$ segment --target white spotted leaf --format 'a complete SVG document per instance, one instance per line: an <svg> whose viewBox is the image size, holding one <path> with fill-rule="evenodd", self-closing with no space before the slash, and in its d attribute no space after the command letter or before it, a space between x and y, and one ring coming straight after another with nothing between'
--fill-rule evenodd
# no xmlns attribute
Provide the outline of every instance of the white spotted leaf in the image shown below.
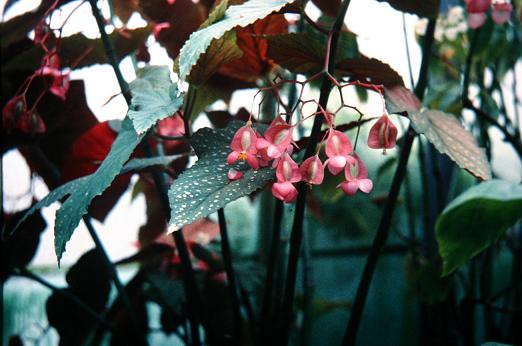
<svg viewBox="0 0 522 346"><path fill-rule="evenodd" d="M197 62L202 54L206 52L213 40L220 39L228 32L236 27L245 27L260 19L262 19L273 13L278 11L286 5L296 0L250 0L238 5L230 6L225 12L222 18L218 17L220 20L191 34L191 35L180 51L179 60L179 66L180 78L185 80L189 75L193 67Z"/></svg>
<svg viewBox="0 0 522 346"><path fill-rule="evenodd" d="M491 179L491 169L484 150L478 146L474 137L461 124L456 117L451 114L435 110L426 109L419 112L409 112L409 117L416 132L424 134L429 141L433 144L438 151L449 156L457 165L466 170L476 177L482 180L487 180Z"/></svg>
<svg viewBox="0 0 522 346"><path fill-rule="evenodd" d="M230 143L235 133L245 123L239 122L232 122L227 128L215 130L208 128L204 128L196 132L191 138L191 143L199 160L191 167L181 174L173 183L169 191L169 198L171 210L171 216L169 224L169 232L176 231L185 225L193 222L200 218L205 217L217 211L229 203L241 197L246 196L263 187L274 178L274 170L268 167L253 171L245 162L233 166L227 165L227 156L231 152ZM243 172L243 178L230 182L226 174L231 167Z"/></svg>
<svg viewBox="0 0 522 346"><path fill-rule="evenodd" d="M171 83L169 67L163 66L148 66L138 71L136 80L129 85L132 98L128 113L128 117L131 119L136 132L140 134L145 132L158 121L163 119L172 115L180 109L183 103L183 97L179 92L176 84Z"/></svg>
<svg viewBox="0 0 522 346"><path fill-rule="evenodd" d="M122 123L122 127L111 147L109 154L94 173L88 176L70 192L70 196L63 204L56 214L55 233L55 249L57 258L59 263L66 245L83 216L87 214L87 210L93 199L97 196L102 194L110 185L114 179L120 172L123 166L143 137L137 134L129 118L126 118Z"/></svg>

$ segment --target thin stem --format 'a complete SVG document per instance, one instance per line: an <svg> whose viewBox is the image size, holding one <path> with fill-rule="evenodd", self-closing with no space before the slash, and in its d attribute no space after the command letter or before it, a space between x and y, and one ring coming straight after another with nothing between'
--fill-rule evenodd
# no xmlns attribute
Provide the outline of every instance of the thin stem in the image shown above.
<svg viewBox="0 0 522 346"><path fill-rule="evenodd" d="M113 329L113 326L107 321L98 313L85 303L73 294L63 289L61 289L37 275L33 273L25 268L19 268L15 270L15 275L27 278L39 283L44 286L48 288L55 293L56 293L71 301L71 302L75 304L99 323L108 329Z"/></svg>
<svg viewBox="0 0 522 346"><path fill-rule="evenodd" d="M188 316L191 322L192 336L195 345L200 345L199 334L199 329L197 321L197 317L194 313L195 310L201 315L203 311L201 305L201 301L197 287L189 253L184 238L183 233L179 230L173 234L174 239L181 261L184 273L183 280L189 308ZM116 76L121 90L128 105L131 103L131 96L128 91L128 85L124 79L120 69L118 60L114 49L106 32L103 18L99 9L96 4L96 0L89 0L95 18L102 38L106 54ZM152 172L153 176L160 199L167 216L170 212L170 206L167 194L167 188L163 178L163 175L157 172ZM190 114L184 114L185 117L190 117ZM189 131L184 135L189 136ZM148 143L144 145L148 149ZM150 147L148 151L150 155Z"/></svg>
<svg viewBox="0 0 522 346"><path fill-rule="evenodd" d="M185 137L189 138L191 136L190 129L190 119L197 96L197 90L194 86L190 86L187 93L185 106L184 108L183 117L184 127Z"/></svg>
<svg viewBox="0 0 522 346"><path fill-rule="evenodd" d="M112 66L122 93L126 100L128 105L130 104L131 98L129 91L128 85L124 78L119 67L119 62L112 44L106 32L105 27L104 19L97 5L97 0L89 0L92 10L93 16L94 16L101 35L102 42L109 62Z"/></svg>
<svg viewBox="0 0 522 346"><path fill-rule="evenodd" d="M506 140L511 144L513 148L516 152L522 162L522 141L515 135L511 134L507 128L499 123L498 121L488 114L480 109L474 106L470 99L463 99L463 106L468 109L475 111L476 116L484 120L494 126L498 128L504 135Z"/></svg>
<svg viewBox="0 0 522 346"><path fill-rule="evenodd" d="M181 229L173 233L173 238L182 264L184 289L187 300L187 315L190 323L191 333L191 337L194 345L201 345L199 334L199 322L198 313L201 317L202 308L200 302L201 302L195 280L195 276L189 254L183 234ZM170 211L170 206L167 193L166 181L164 175L158 172L153 172L152 175L165 215L169 215ZM146 157L152 157L152 153L149 144L145 140L143 147Z"/></svg>
<svg viewBox="0 0 522 346"><path fill-rule="evenodd" d="M410 52L408 39L406 23L406 14L402 12L402 22L403 34L405 45L406 55L407 59L409 76L411 85L412 88L415 85L414 80L412 66Z"/></svg>
<svg viewBox="0 0 522 346"><path fill-rule="evenodd" d="M269 253L267 267L266 282L262 302L260 335L263 337L268 336L267 329L270 322L274 320L270 318L272 310L271 302L272 304L274 301L274 281L276 270L276 263L278 262L281 233L281 226L284 209L283 201L277 200L274 207L272 236Z"/></svg>
<svg viewBox="0 0 522 346"><path fill-rule="evenodd" d="M278 333L278 337L277 344L284 345L288 343L289 331L291 324L298 262L303 232L303 221L306 202L307 186L302 181L298 187L299 196L297 200L292 230L290 238L290 248L281 316L281 323ZM337 47L341 29L343 25L345 16L351 0L344 0L341 5L338 15L329 35L326 68L327 66L327 74L323 77L323 81L321 87L318 108L318 113L322 108L326 110L332 84L331 80L328 77L328 73L332 74L335 66L335 62ZM317 145L320 138L321 128L323 117L316 115L310 136L310 140L306 148L303 160L308 158L315 154Z"/></svg>
<svg viewBox="0 0 522 346"><path fill-rule="evenodd" d="M301 333L301 345L305 346L310 344L310 340L312 321L313 298L314 294L314 283L312 263L312 258L310 248L309 230L307 226L303 232L302 264L303 262L302 271L303 299L303 319Z"/></svg>
<svg viewBox="0 0 522 346"><path fill-rule="evenodd" d="M363 272L356 294L350 317L343 340L343 345L347 345L352 346L356 344L357 336L367 296L379 256L386 243L392 223L392 220L403 180L406 174L408 161L414 139L416 135L411 125L406 133L406 137L400 155L398 164L393 179L388 196L372 246L367 258ZM431 19L429 23L424 39L423 58L420 70L419 80L415 90L416 94L421 100L427 85L427 73L436 23L436 19Z"/></svg>
<svg viewBox="0 0 522 346"><path fill-rule="evenodd" d="M90 217L84 215L83 220L87 228L89 233L95 244L96 248L99 252L102 257L106 267L112 277L115 286L129 315L130 320L135 327L137 327L138 323L128 295L126 291L124 286L119 278L117 271L114 265L111 261L91 221Z"/></svg>
<svg viewBox="0 0 522 346"><path fill-rule="evenodd" d="M229 241L225 216L224 209L220 208L218 211L218 217L220 230L221 244L223 259L227 276L229 291L233 309L235 335L234 344L241 345L242 343L242 329L241 308L238 295L236 278L232 262L232 256Z"/></svg>

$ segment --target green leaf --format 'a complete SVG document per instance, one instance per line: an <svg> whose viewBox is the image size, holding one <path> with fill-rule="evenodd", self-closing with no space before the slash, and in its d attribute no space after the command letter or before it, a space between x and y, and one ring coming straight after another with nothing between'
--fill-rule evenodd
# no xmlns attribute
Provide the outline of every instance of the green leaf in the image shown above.
<svg viewBox="0 0 522 346"><path fill-rule="evenodd" d="M380 2L388 2L391 6L397 10L410 13L415 14L422 17L435 18L437 17L439 10L439 0L424 0L420 1L416 0L377 0Z"/></svg>
<svg viewBox="0 0 522 346"><path fill-rule="evenodd" d="M280 10L286 5L296 0L251 0L239 5L231 6L226 10L222 19L212 24L193 33L181 49L179 59L179 70L181 79L187 79L193 67L198 61L201 55L206 52L213 40L221 38L229 31L236 27L244 27L255 22L256 20L264 18L272 13Z"/></svg>
<svg viewBox="0 0 522 346"><path fill-rule="evenodd" d="M472 187L451 202L440 215L436 223L436 236L439 246L439 252L443 260L443 277L449 274L499 239L509 227L522 218L522 185L499 180L492 180Z"/></svg>
<svg viewBox="0 0 522 346"><path fill-rule="evenodd" d="M183 103L183 98L176 85L171 82L169 68L165 66L148 66L138 71L136 79L130 85L130 90L132 97L131 105L129 106L128 115L132 122L137 133L140 134L144 133L158 121L170 116L179 110Z"/></svg>
<svg viewBox="0 0 522 346"><path fill-rule="evenodd" d="M24 221L38 210L42 208L47 207L56 202L71 194L80 187L87 182L90 176L85 176L71 181L58 187L52 191L44 198L35 204L27 211L14 228L13 232L17 230Z"/></svg>
<svg viewBox="0 0 522 346"><path fill-rule="evenodd" d="M110 185L143 137L137 134L132 125L130 119L126 118L122 124L122 128L113 144L109 153L96 172L89 176L71 192L69 197L63 204L56 214L55 235L55 247L58 263L59 263L67 242L70 238L83 216L87 214L87 209L93 199L97 196L102 194Z"/></svg>
<svg viewBox="0 0 522 346"><path fill-rule="evenodd" d="M155 166L162 166L166 167L172 162L183 157L187 157L188 153L186 154L172 155L153 157L149 158L133 159L128 162L122 169L120 173L122 174L135 171L139 171Z"/></svg>
<svg viewBox="0 0 522 346"><path fill-rule="evenodd" d="M410 112L409 115L412 125L416 132L424 134L429 141L433 144L438 151L449 156L455 163L481 180L486 180L491 179L491 169L484 150L478 146L472 134L465 129L454 115L439 111L426 109L419 112Z"/></svg>
<svg viewBox="0 0 522 346"><path fill-rule="evenodd" d="M191 143L198 157L198 161L191 167L181 174L174 182L169 191L169 197L171 209L171 218L169 224L169 232L175 231L185 225L207 216L240 197L248 195L266 185L274 176L274 170L268 167L253 171L245 162L234 166L234 168L243 172L243 178L230 182L227 176L227 172L232 166L227 165L227 157L231 150L230 143L234 134L245 123L241 122L232 122L227 128L216 130L204 128L196 132L191 138Z"/></svg>

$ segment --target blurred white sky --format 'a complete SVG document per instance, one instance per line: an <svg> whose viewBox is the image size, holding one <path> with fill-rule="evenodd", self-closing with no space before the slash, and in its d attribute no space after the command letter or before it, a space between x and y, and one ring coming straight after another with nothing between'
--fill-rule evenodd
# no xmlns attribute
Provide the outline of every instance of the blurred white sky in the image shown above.
<svg viewBox="0 0 522 346"><path fill-rule="evenodd" d="M402 13L393 10L388 4L371 0L352 0L346 20L349 28L358 35L359 47L364 54L386 62L402 75L406 85L410 82L402 25ZM138 228L145 222L145 205L142 196L130 202L130 192L126 192L103 225L95 222L101 239L113 260L132 254L135 250L134 244ZM98 65L72 72L72 79L85 79L87 102L100 121L124 118L127 107L122 97L117 97L108 104L103 106L110 97L119 93L119 88L111 67L107 65ZM34 186L30 187L30 172L24 160L17 151L11 151L2 158L4 207L6 211L20 210L29 206L33 193L39 200L49 192L40 179L33 180ZM495 159L493 163L495 173L504 178L517 181L521 175L521 165L512 149L497 139L493 148ZM42 236L42 241L33 264L37 266L56 266L53 241L54 214L59 204L55 204L49 208L44 209L43 214L48 224L48 228ZM64 28L63 35L67 36L80 31L92 38L98 37L98 31L88 3L83 3L71 17ZM91 248L93 244L84 226L80 225L67 245L67 249L62 260L64 266L74 263L82 253ZM417 16L405 15L413 72L416 79L420 58L420 50L415 40L414 27L418 20ZM20 0L6 14L4 21L39 5L38 0ZM173 66L164 50L156 44L151 44L150 49L152 58L151 64ZM232 106L236 109L243 105L250 107L255 90L237 92L232 99ZM63 7L63 11L53 16L52 27L59 27L62 21L80 2L76 1ZM136 77L130 59L125 59L120 66L129 82ZM365 113L380 115L380 100L370 98L370 104L363 106ZM129 24L133 27L143 26L144 22L135 14ZM317 18L318 12L312 5L308 5L311 18ZM492 130L495 138L500 138L498 131ZM5 1L1 2L0 11L4 8ZM103 11L108 15L108 10L105 5ZM520 73L522 67L518 66Z"/></svg>

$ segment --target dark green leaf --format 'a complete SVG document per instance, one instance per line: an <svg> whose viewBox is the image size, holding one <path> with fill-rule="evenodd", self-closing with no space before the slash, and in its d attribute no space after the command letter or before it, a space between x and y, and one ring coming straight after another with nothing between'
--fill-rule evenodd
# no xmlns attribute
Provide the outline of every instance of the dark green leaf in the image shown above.
<svg viewBox="0 0 522 346"><path fill-rule="evenodd" d="M134 129L130 120L127 117L122 124L122 128L113 144L109 153L96 172L85 178L86 180L71 192L70 196L56 213L55 236L55 249L58 261L59 262L65 249L65 245L72 235L83 216L87 213L87 209L93 198L101 194L112 182L143 137L138 135Z"/></svg>
<svg viewBox="0 0 522 346"><path fill-rule="evenodd" d="M231 152L230 143L235 131L245 124L241 122L234 122L224 129L215 130L208 128L204 128L196 132L191 138L191 143L198 157L198 161L175 180L169 191L169 197L171 209L171 218L169 224L169 232L174 231L203 217L207 216L240 197L248 195L266 185L275 176L272 168L263 168L256 171L249 169L248 164L239 164L233 167L244 172L244 176L238 180L230 182L227 176L227 171L232 167L227 165L227 155Z"/></svg>
<svg viewBox="0 0 522 346"><path fill-rule="evenodd" d="M169 67L164 66L148 66L138 72L137 77L130 85L130 89L132 96L131 106L129 106L128 115L132 122L137 133L140 134L144 133L158 121L172 115L179 110L183 103L183 98L180 94L176 84L171 83Z"/></svg>
<svg viewBox="0 0 522 346"><path fill-rule="evenodd" d="M509 227L522 218L522 185L499 180L493 180L474 186L452 201L445 209L439 217L436 224L436 234L440 254L443 259L443 276L448 275L471 258L481 252L500 238Z"/></svg>
<svg viewBox="0 0 522 346"><path fill-rule="evenodd" d="M149 158L133 159L131 160L122 168L121 173L122 174L135 171L139 171L155 166L162 166L166 167L172 162L180 158L188 156L188 154L182 154L178 155L172 155L156 157Z"/></svg>

